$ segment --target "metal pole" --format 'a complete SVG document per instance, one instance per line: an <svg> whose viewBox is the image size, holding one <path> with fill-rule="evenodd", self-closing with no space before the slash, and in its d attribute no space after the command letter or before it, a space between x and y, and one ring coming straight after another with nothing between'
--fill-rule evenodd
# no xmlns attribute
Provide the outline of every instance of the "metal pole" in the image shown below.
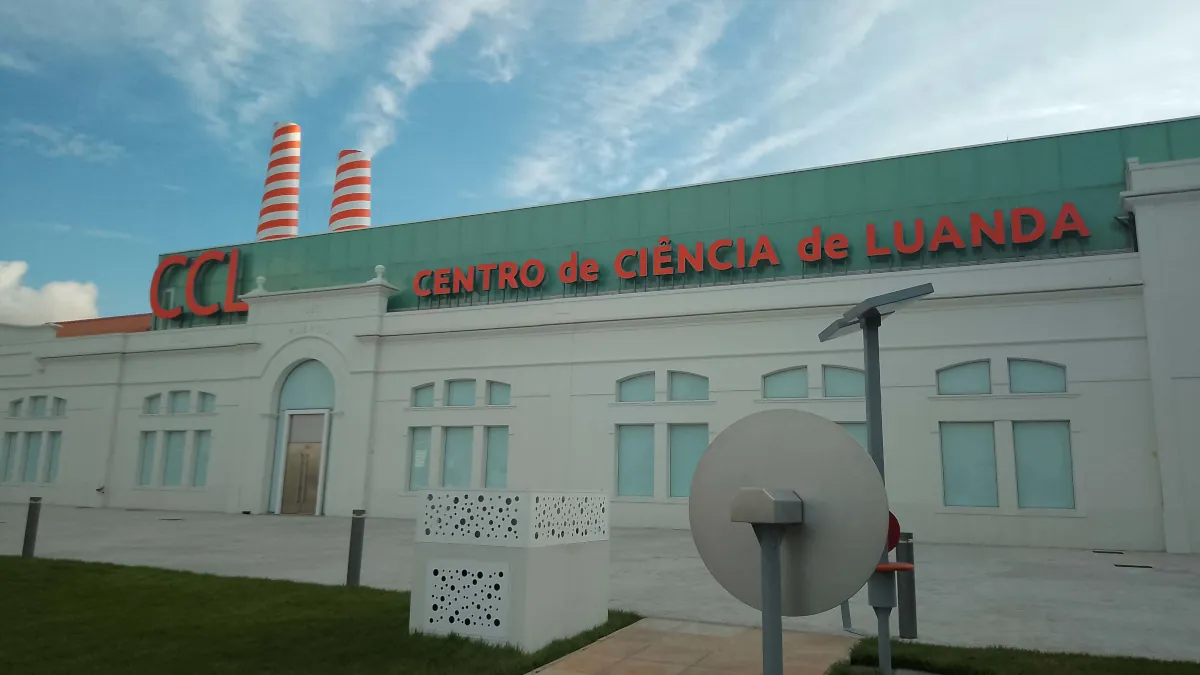
<svg viewBox="0 0 1200 675"><path fill-rule="evenodd" d="M780 548L783 532L780 526L755 524L753 527L761 548L762 631L763 675L783 675L782 637L781 576Z"/></svg>
<svg viewBox="0 0 1200 675"><path fill-rule="evenodd" d="M848 600L841 603L840 608L843 630L847 632L853 632L852 621L850 611L849 602Z"/></svg>
<svg viewBox="0 0 1200 675"><path fill-rule="evenodd" d="M22 558L33 558L34 554L39 523L42 497L31 497L28 506L22 553Z"/></svg>
<svg viewBox="0 0 1200 675"><path fill-rule="evenodd" d="M350 587L359 587L364 536L366 511L362 509L355 509L352 513L351 532L346 585Z"/></svg>
<svg viewBox="0 0 1200 675"><path fill-rule="evenodd" d="M883 446L879 339L878 334L882 318L877 314L873 313L862 318L862 330L864 345L864 355L866 416L869 454L879 470L881 477L885 480Z"/></svg>
<svg viewBox="0 0 1200 675"><path fill-rule="evenodd" d="M878 620L878 641L879 672L883 675L893 675L890 641L890 629L889 622L890 608L876 607L875 610Z"/></svg>
<svg viewBox="0 0 1200 675"><path fill-rule="evenodd" d="M898 637L906 639L914 639L918 638L915 581L915 571L902 571L897 573L898 597ZM896 550L896 556L897 562L908 563L915 563L912 533L902 532Z"/></svg>

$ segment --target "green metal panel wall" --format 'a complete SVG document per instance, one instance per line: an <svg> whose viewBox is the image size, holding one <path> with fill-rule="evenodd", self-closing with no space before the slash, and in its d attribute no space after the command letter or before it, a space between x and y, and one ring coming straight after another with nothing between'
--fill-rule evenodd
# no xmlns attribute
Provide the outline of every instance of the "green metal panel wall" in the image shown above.
<svg viewBox="0 0 1200 675"><path fill-rule="evenodd" d="M246 245L241 248L240 292L252 290L256 276L266 276L269 291L358 283L374 278L373 266L386 265L388 281L402 289L389 302L390 310L537 299L587 293L622 292L959 264L1134 250L1133 235L1113 219L1121 214L1118 195L1124 184L1124 159L1137 156L1144 163L1200 157L1200 117L1188 119L989 145L629 195ZM748 250L759 235L769 235L782 264L724 272L710 270L663 279L653 277L622 280L612 270L613 259L624 249L652 248L663 235L683 245L745 236ZM1038 207L1047 217L1049 232L1063 202L1074 202L1091 232L1089 239L1042 240L1033 246L969 247L969 215L1023 207ZM419 270L509 261L520 263L534 257L546 264L546 280L539 289L419 298L412 293L412 279ZM875 223L883 242L891 242L892 222L902 221L911 242L915 219L924 219L926 242L940 216L950 216L968 243L968 248L879 259L866 256L866 224ZM824 235L844 233L850 241L850 258L836 262L804 263L797 256L796 244L819 225ZM598 261L601 275L597 283L566 287L558 281L557 268L575 252ZM200 281L202 302L224 297L225 267L212 266ZM183 299L184 270L175 267L164 280L164 287L174 287L178 303ZM176 324L197 325L240 320L238 316L192 317L186 313Z"/></svg>

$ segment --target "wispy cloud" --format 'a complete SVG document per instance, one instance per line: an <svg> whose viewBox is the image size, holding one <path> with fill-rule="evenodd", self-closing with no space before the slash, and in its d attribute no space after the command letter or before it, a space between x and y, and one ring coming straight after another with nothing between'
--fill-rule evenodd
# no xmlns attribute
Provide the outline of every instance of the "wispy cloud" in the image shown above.
<svg viewBox="0 0 1200 675"><path fill-rule="evenodd" d="M97 138L65 128L57 128L47 125L15 120L6 125L6 131L14 145L27 147L44 156L52 158L67 157L79 158L90 162L109 163L124 157L126 153L122 146L107 140Z"/></svg>
<svg viewBox="0 0 1200 675"><path fill-rule="evenodd" d="M38 223L34 226L42 230L59 234L74 235L97 239L114 240L143 244L150 243L147 239L122 231L91 227L79 227L57 222Z"/></svg>
<svg viewBox="0 0 1200 675"><path fill-rule="evenodd" d="M19 73L28 74L34 73L38 71L38 67L34 62L19 54L7 52L0 52L0 70L7 70Z"/></svg>
<svg viewBox="0 0 1200 675"><path fill-rule="evenodd" d="M162 186L165 189L172 192L185 192L184 188L178 185L167 183L162 184Z"/></svg>

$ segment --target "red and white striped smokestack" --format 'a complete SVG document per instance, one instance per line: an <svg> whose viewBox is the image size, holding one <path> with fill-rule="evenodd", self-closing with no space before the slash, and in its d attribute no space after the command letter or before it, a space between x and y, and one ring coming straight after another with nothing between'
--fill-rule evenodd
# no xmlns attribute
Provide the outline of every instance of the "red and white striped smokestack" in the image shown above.
<svg viewBox="0 0 1200 675"><path fill-rule="evenodd" d="M262 241L294 237L298 235L298 228L301 129L299 125L289 122L280 122L275 125L271 150L257 230L257 240Z"/></svg>
<svg viewBox="0 0 1200 675"><path fill-rule="evenodd" d="M360 150L344 150L339 153L338 163L336 171L331 214L329 221L329 230L335 232L369 227L371 220L370 202L371 198L371 160Z"/></svg>

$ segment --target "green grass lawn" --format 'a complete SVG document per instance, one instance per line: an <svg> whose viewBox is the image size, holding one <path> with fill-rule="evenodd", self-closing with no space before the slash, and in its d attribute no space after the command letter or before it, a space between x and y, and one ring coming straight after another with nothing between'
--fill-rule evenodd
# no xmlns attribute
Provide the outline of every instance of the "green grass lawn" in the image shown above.
<svg viewBox="0 0 1200 675"><path fill-rule="evenodd" d="M467 674L522 675L639 619L633 614L611 611L607 623L575 638L558 641L531 655L463 639L413 635L408 632L409 594L400 592L205 575L147 568L43 559L28 560L0 556L0 673L16 675L67 674L236 674L402 674L406 675Z"/></svg>
<svg viewBox="0 0 1200 675"><path fill-rule="evenodd" d="M893 641L893 667L919 670L942 675L1200 675L1200 663L1159 661L1146 659L1038 652L997 647L985 648L953 647ZM849 663L837 664L829 671L829 675L864 675L877 672L878 659L877 644L874 638L866 638L857 643L851 651Z"/></svg>

